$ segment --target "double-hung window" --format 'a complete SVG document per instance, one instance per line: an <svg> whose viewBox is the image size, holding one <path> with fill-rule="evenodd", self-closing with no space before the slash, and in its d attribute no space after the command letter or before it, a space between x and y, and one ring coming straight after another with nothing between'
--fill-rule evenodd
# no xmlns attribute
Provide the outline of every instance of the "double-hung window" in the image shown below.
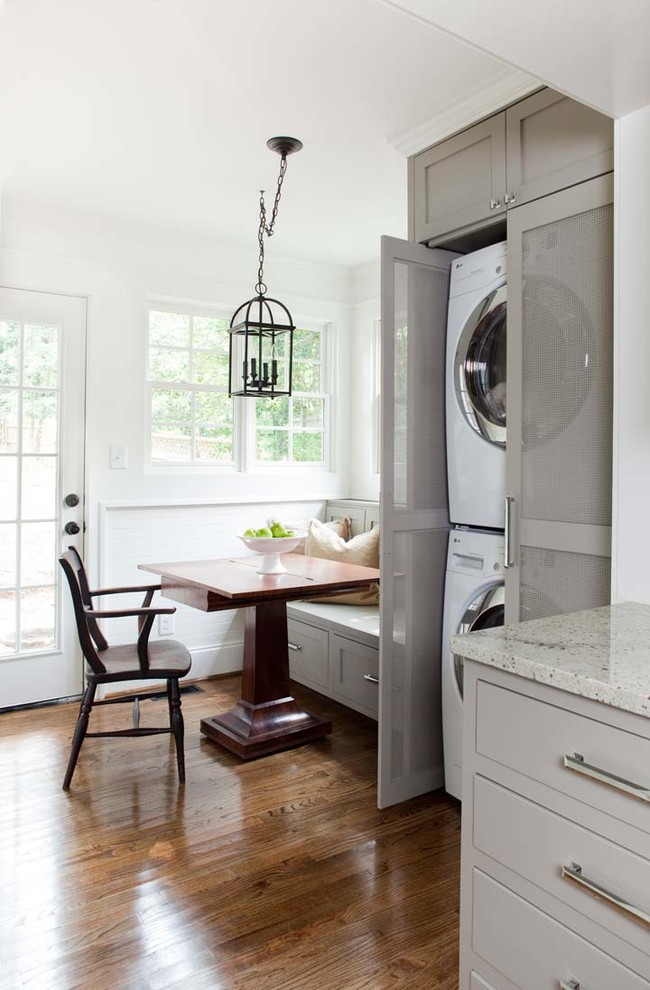
<svg viewBox="0 0 650 990"><path fill-rule="evenodd" d="M328 326L324 325L302 325L294 332L292 396L273 399L228 398L229 315L154 306L149 313L148 348L149 436L151 465L171 467L228 468L243 471L296 464L327 469L329 454ZM280 361L281 373L287 374L286 362Z"/></svg>

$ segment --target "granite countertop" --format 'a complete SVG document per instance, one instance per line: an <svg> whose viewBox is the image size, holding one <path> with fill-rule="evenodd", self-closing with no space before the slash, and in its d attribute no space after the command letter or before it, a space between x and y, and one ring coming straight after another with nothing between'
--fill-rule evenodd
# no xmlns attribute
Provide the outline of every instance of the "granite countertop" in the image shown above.
<svg viewBox="0 0 650 990"><path fill-rule="evenodd" d="M459 655L618 708L650 717L650 604L622 603L601 608L482 630L450 638L452 650Z"/></svg>

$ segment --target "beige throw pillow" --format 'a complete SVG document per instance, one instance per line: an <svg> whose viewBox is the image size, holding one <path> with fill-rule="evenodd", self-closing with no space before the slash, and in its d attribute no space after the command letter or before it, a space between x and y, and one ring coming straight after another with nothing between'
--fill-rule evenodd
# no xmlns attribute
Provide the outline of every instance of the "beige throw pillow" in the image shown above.
<svg viewBox="0 0 650 990"><path fill-rule="evenodd" d="M351 517L336 518L327 523L320 523L320 521L315 519L310 519L305 528L307 531L311 522L317 522L328 530L334 533L344 541L349 541L351 534ZM304 555L306 551L307 536L305 536L298 545L298 546L292 553ZM300 529L300 526L291 526L292 529Z"/></svg>
<svg viewBox="0 0 650 990"><path fill-rule="evenodd" d="M306 555L315 557L375 568L379 568L379 547L380 533L378 525L368 532L361 534L346 542L324 524L312 518L307 531L306 544ZM369 588L333 596L309 599L313 601L328 604L377 605L379 601L379 584L373 584Z"/></svg>

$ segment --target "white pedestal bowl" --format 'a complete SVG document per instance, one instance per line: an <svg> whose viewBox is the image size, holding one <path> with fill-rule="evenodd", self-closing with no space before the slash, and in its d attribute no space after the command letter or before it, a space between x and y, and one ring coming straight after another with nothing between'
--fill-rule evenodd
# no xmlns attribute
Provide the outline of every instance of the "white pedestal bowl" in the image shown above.
<svg viewBox="0 0 650 990"><path fill-rule="evenodd" d="M305 532L296 532L293 536L276 538L237 536L247 548L263 556L256 573L267 575L287 573L281 559L281 554L291 553L305 536Z"/></svg>

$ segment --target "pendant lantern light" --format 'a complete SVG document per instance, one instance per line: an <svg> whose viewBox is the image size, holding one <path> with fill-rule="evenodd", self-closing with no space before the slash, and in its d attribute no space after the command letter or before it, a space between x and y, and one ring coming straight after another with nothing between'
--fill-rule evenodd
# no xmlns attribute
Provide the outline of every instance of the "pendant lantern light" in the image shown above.
<svg viewBox="0 0 650 990"><path fill-rule="evenodd" d="M263 189L260 194L260 221L258 233L259 255L258 281L255 287L256 295L238 307L230 321L229 396L274 397L291 395L292 381L293 335L295 328L290 311L282 302L267 296L267 287L264 282L264 237L273 235L289 155L299 151L303 145L298 139L289 137L275 137L267 140L267 147L282 157L271 219L268 225Z"/></svg>

